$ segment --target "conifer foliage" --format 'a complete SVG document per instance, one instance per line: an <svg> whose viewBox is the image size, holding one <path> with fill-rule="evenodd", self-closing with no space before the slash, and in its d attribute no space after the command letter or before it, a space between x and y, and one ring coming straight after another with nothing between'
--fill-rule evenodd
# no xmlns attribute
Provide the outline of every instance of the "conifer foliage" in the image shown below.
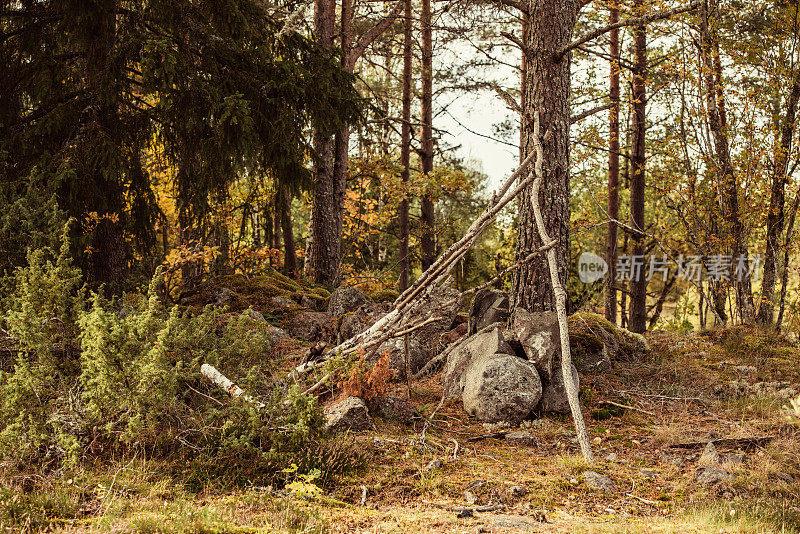
<svg viewBox="0 0 800 534"><path fill-rule="evenodd" d="M198 219L208 214L208 199L225 197L225 187L237 175L264 170L295 183L305 175L305 128L331 132L357 117L359 99L353 87L353 77L343 70L334 54L293 31L281 31L285 22L277 9L251 0L95 0L87 3L68 0L3 0L0 4L0 130L0 180L9 204L25 194L33 183L42 199L56 193L59 207L81 222L76 228L81 261L91 284L104 282L115 288L123 287L131 260L153 254L158 210L147 155L157 154L164 164L176 169L180 209Z"/></svg>

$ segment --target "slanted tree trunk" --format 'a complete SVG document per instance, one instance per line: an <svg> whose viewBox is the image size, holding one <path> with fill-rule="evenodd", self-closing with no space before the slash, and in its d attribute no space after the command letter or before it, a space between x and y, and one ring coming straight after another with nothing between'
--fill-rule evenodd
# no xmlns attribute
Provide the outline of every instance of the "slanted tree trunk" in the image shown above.
<svg viewBox="0 0 800 534"><path fill-rule="evenodd" d="M766 245L762 286L762 295L757 318L760 323L769 325L773 323L773 300L777 269L779 240L784 228L785 191L788 180L788 160L792 147L797 105L800 98L800 70L795 77L790 95L788 99L786 112L781 129L781 138L774 157L771 192L766 229Z"/></svg>
<svg viewBox="0 0 800 534"><path fill-rule="evenodd" d="M784 255L781 282L781 286L778 316L776 322L776 326L779 330L782 325L785 308L785 300L788 283L788 275L790 263L790 258L791 240L797 212L800 205L800 194L798 194L790 210L789 220L787 226L783 245L784 251Z"/></svg>
<svg viewBox="0 0 800 534"><path fill-rule="evenodd" d="M404 185L408 183L410 174L411 116L412 49L412 7L411 0L405 0L404 11L403 81L402 98L401 158L402 171L401 178ZM400 276L399 289L401 293L409 287L410 272L409 249L409 200L405 193L399 207L398 221L400 238L399 255Z"/></svg>
<svg viewBox="0 0 800 534"><path fill-rule="evenodd" d="M526 51L527 57L522 119L523 137L523 153L526 157L535 150L532 135L532 113L538 110L541 122L543 159L543 175L539 197L547 234L558 243L555 247L555 276L560 280L567 280L569 268L569 146L570 98L570 52L557 58L555 52L570 43L580 4L571 0L530 0L529 5L529 22L524 40L528 47ZM511 293L513 305L533 311L555 310L547 261L539 257L522 265L514 278ZM530 190L519 200L518 235L515 262L520 262L543 245L536 226Z"/></svg>
<svg viewBox="0 0 800 534"><path fill-rule="evenodd" d="M611 107L609 111L609 150L608 173L608 203L607 207L609 218L615 221L619 219L619 200L618 195L619 173L619 105L620 101L619 56L619 29L614 29L609 33L610 77L610 93ZM617 222L609 221L607 229L606 244L606 259L608 266L605 282L605 318L616 325L617 306L616 277L617 247ZM617 4L611 4L609 11L609 24L618 23L619 15Z"/></svg>
<svg viewBox="0 0 800 534"><path fill-rule="evenodd" d="M646 96L647 54L646 25L634 26L634 63L632 93L633 112L632 161L632 172L630 194L631 226L641 232L645 231L644 209L645 205L645 172L646 156L645 151L646 129ZM641 333L645 331L647 318L646 301L647 280L643 268L639 277L634 276L630 282L630 296L629 327L632 332ZM634 232L631 236L632 242L632 258L644 257L644 234ZM642 16L643 0L634 0L634 11L637 16Z"/></svg>
<svg viewBox="0 0 800 534"><path fill-rule="evenodd" d="M432 61L433 47L432 43L431 4L430 0L422 0L421 5L422 40L422 77L421 112L421 161L422 173L427 178L433 170L432 96ZM435 234L435 213L433 201L429 195L423 195L421 202L421 261L423 270L427 269L434 261L436 257Z"/></svg>

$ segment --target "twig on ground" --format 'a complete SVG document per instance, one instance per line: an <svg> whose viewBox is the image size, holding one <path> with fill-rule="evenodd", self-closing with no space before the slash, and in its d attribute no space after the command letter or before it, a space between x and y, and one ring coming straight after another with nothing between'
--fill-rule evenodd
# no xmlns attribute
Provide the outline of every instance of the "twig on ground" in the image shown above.
<svg viewBox="0 0 800 534"><path fill-rule="evenodd" d="M607 400L603 400L598 404L605 404L613 406L624 409L626 409L643 413L647 415L653 416L657 415L652 412L631 406L614 402Z"/></svg>

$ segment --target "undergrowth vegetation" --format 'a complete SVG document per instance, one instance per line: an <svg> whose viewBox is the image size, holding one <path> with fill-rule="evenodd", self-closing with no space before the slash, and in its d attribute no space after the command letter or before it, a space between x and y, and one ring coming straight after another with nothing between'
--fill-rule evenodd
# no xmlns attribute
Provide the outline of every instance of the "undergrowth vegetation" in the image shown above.
<svg viewBox="0 0 800 534"><path fill-rule="evenodd" d="M236 315L210 305L198 313L175 306L165 306L158 297L162 276L157 272L146 295L128 295L112 300L84 288L80 270L71 263L66 229L60 250L42 249L28 253L28 265L15 271L10 282L15 288L3 305L2 323L8 337L6 354L13 353L0 370L0 455L5 465L22 472L34 465L39 474L74 468L98 459L140 454L149 458L165 458L182 467L184 483L199 489L211 479L220 484L285 483L284 467L295 462L304 473L318 468L321 484L331 484L337 475L356 469L364 460L349 442L326 442L322 435L322 416L314 397L302 395L297 387L284 383L285 375L274 369L269 357L271 341L267 323L248 310ZM199 367L206 362L224 371L265 405L232 399L201 376Z"/></svg>

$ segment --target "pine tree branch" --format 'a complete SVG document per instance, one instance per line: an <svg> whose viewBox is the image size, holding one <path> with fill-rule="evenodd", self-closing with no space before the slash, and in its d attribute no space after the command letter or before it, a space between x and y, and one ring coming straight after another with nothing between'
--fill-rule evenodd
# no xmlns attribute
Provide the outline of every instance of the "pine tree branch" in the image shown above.
<svg viewBox="0 0 800 534"><path fill-rule="evenodd" d="M347 52L346 63L348 70L352 71L357 60L362 56L366 49L375 39L385 32L399 15L403 9L405 4L405 0L398 0L392 8L393 9L377 23L360 37L351 49Z"/></svg>
<svg viewBox="0 0 800 534"><path fill-rule="evenodd" d="M495 4L504 7L510 7L514 8L518 10L524 14L529 14L529 9L527 4L521 1L517 0L489 0L489 3Z"/></svg>
<svg viewBox="0 0 800 534"><path fill-rule="evenodd" d="M700 1L695 1L690 4L669 10L652 13L644 16L632 18L622 21L597 29L561 48L554 53L554 59L559 60L570 51L612 30L630 26L636 26L650 23L693 10L700 6Z"/></svg>

